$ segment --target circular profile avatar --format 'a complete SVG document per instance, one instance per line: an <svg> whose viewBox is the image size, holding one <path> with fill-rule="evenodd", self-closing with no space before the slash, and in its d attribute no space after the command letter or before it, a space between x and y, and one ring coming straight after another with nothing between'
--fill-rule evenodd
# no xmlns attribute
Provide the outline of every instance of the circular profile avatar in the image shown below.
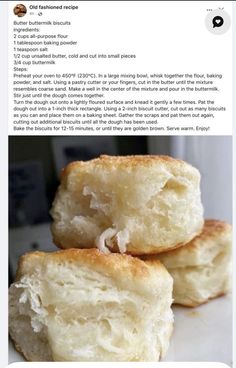
<svg viewBox="0 0 236 368"><path fill-rule="evenodd" d="M26 15L27 11L27 9L25 5L21 4L17 4L14 8L13 10L15 15L19 17L22 17Z"/></svg>

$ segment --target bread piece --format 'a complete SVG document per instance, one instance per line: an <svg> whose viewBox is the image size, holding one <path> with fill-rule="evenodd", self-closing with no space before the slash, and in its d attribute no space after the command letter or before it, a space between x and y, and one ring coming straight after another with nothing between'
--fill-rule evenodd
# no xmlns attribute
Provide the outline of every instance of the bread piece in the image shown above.
<svg viewBox="0 0 236 368"><path fill-rule="evenodd" d="M203 211L200 196L200 175L197 169L182 161L165 156L150 156L129 156L119 157L105 156L86 162L74 162L67 166L62 174L61 183L56 196L51 213L54 220L52 231L55 244L62 248L87 248L96 247L104 252L115 251L136 255L157 253L178 247L188 242L201 231L203 224Z"/></svg>
<svg viewBox="0 0 236 368"><path fill-rule="evenodd" d="M156 361L165 355L168 347L173 323L173 315L171 309L173 280L163 265L158 261L145 262L127 255L115 254L106 255L95 249L84 250L70 249L53 253L29 253L22 257L19 264L16 282L10 286L10 313L9 324L10 334L15 343L17 349L30 361Z"/></svg>
<svg viewBox="0 0 236 368"><path fill-rule="evenodd" d="M231 252L232 232L231 225L221 221L213 220L205 220L204 228L201 234L194 239L188 244L181 248L158 255L158 259L165 265L172 276L174 280L174 288L173 293L174 303L192 307L199 305L208 301L208 300L227 293L230 289L231 263Z"/></svg>

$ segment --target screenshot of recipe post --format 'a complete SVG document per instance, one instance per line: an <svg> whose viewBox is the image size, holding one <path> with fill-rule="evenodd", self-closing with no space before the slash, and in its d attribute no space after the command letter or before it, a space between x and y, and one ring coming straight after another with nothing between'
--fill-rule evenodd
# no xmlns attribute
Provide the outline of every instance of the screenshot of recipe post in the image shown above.
<svg viewBox="0 0 236 368"><path fill-rule="evenodd" d="M1 266L3 276L7 274L5 293L2 300L5 307L0 324L8 342L2 350L3 365L16 364L24 368L27 361L36 366L59 362L61 368L77 362L83 367L109 367L111 362L132 368L141 361L145 368L163 363L166 368L218 368L233 367L232 298L231 289L233 193L233 65L233 38L235 27L232 1L83 1L14 0L3 2L0 25L5 22L5 46L0 47L6 65L1 67L2 77L2 135L2 173L1 207L6 222L1 221L5 269Z"/></svg>
<svg viewBox="0 0 236 368"><path fill-rule="evenodd" d="M20 5L15 1L11 1L9 8L9 135L39 135L44 133L50 135L117 135L140 135L144 134L153 135L161 134L208 135L231 134L232 82L232 52L231 2L208 1L178 2L155 2L129 2L115 1L111 2L43 1L25 1Z"/></svg>

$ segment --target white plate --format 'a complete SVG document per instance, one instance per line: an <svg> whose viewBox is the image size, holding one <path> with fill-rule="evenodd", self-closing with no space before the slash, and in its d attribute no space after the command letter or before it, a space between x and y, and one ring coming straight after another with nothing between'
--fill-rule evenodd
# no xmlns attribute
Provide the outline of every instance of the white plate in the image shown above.
<svg viewBox="0 0 236 368"><path fill-rule="evenodd" d="M206 361L221 362L232 366L232 301L230 296L226 296L211 301L197 308L186 308L174 306L175 324L170 346L165 361ZM20 354L16 352L10 342L9 351L9 363L24 361Z"/></svg>

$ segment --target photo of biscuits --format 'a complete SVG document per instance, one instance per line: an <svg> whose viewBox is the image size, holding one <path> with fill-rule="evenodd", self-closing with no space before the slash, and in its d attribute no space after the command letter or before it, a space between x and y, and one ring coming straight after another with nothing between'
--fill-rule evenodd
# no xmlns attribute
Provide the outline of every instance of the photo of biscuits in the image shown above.
<svg viewBox="0 0 236 368"><path fill-rule="evenodd" d="M9 137L9 324L9 363L30 361L35 362L201 362L218 361L230 365L232 354L232 306L231 283L232 243L232 169L230 137L146 137L70 137ZM212 162L212 157L217 157L217 164ZM152 145L146 145L152 138Z"/></svg>
<svg viewBox="0 0 236 368"><path fill-rule="evenodd" d="M207 302L208 300L225 294L230 291L231 277L231 265L232 231L231 225L219 220L205 220L204 228L201 234L193 239L191 242L180 248L175 250L160 254L157 258L164 264L172 276L174 281L173 298L175 304L179 304L190 307L194 307Z"/></svg>
<svg viewBox="0 0 236 368"><path fill-rule="evenodd" d="M27 11L27 10L26 6L22 4L19 4L15 6L13 10L15 15L18 17L22 17L26 15Z"/></svg>
<svg viewBox="0 0 236 368"><path fill-rule="evenodd" d="M171 309L173 280L162 264L158 261L144 262L128 255L114 254L105 255L96 249L83 250L72 249L50 253L36 252L26 254L20 260L16 280L10 287L9 296L9 330L16 347L29 361L157 361L164 356L167 350L173 326L173 315Z"/></svg>
<svg viewBox="0 0 236 368"><path fill-rule="evenodd" d="M96 247L106 253L113 251L135 255L154 254L179 247L188 242L201 232L203 224L203 209L200 194L200 174L198 170L184 161L174 159L168 156L127 156L123 157L103 155L96 159L84 162L73 162L64 169L61 176L61 184L57 192L51 212L53 220L52 231L55 244L61 248L87 248Z"/></svg>

